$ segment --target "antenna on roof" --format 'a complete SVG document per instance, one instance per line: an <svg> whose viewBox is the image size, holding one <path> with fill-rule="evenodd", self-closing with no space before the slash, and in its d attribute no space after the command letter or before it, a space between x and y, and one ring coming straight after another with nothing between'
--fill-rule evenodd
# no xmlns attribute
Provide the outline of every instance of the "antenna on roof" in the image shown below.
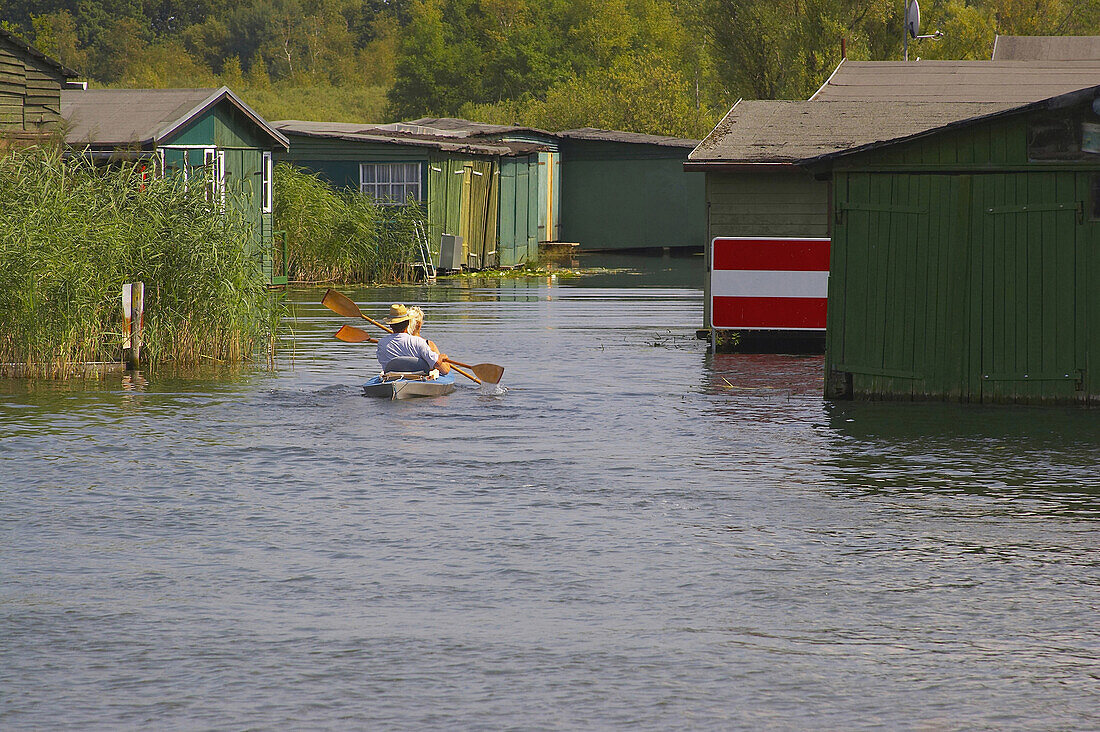
<svg viewBox="0 0 1100 732"><path fill-rule="evenodd" d="M908 54L908 44L910 38L917 39L929 39L938 40L944 35L942 31L938 29L935 33L928 35L920 35L920 11L917 0L907 0L905 15L903 39L903 56L905 61L909 61Z"/></svg>

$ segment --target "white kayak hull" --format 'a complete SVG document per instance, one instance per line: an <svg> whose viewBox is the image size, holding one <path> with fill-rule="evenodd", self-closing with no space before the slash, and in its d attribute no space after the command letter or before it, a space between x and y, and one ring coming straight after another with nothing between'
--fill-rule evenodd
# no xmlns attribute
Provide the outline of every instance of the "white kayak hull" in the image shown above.
<svg viewBox="0 0 1100 732"><path fill-rule="evenodd" d="M384 374L374 377L363 385L364 396L393 399L405 399L419 397L434 397L449 394L455 390L455 380L453 372L433 379L428 378L424 375L402 374Z"/></svg>

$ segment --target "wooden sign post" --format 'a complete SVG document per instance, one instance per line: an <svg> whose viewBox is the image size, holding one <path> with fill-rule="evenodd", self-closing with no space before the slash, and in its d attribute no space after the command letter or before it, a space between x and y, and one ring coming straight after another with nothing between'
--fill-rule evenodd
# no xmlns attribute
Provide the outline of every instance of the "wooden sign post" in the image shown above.
<svg viewBox="0 0 1100 732"><path fill-rule="evenodd" d="M143 298L144 288L142 282L124 284L122 291L122 301L124 320L123 359L128 369L137 369L140 363L143 329Z"/></svg>

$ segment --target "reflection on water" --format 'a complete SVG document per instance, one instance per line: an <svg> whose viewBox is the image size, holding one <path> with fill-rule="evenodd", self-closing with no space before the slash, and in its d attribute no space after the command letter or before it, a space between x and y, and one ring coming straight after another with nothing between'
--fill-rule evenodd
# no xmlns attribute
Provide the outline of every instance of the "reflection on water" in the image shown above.
<svg viewBox="0 0 1100 732"><path fill-rule="evenodd" d="M290 331L277 366L133 374L84 383L0 381L0 727L401 728L883 728L1090 728L1097 725L1095 615L1098 434L1090 411L822 402L822 358L708 353L693 336L702 314L699 289L625 274L594 280L468 282L348 291L369 315L383 315L392 301L423 304L426 334L461 361L506 366L499 395L468 382L447 398L394 402L362 398L359 385L377 369L371 345L340 343L331 336L344 321L318 305L324 289L294 291ZM697 263L689 258L676 276L695 283Z"/></svg>

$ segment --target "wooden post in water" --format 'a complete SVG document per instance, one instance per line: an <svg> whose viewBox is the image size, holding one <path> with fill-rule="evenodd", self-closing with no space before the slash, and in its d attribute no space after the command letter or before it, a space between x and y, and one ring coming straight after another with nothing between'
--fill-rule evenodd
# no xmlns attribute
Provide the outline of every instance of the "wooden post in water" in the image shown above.
<svg viewBox="0 0 1100 732"><path fill-rule="evenodd" d="M124 326L123 359L128 369L136 369L140 364L143 329L143 294L144 288L142 282L124 284L122 291L122 301L124 317Z"/></svg>

